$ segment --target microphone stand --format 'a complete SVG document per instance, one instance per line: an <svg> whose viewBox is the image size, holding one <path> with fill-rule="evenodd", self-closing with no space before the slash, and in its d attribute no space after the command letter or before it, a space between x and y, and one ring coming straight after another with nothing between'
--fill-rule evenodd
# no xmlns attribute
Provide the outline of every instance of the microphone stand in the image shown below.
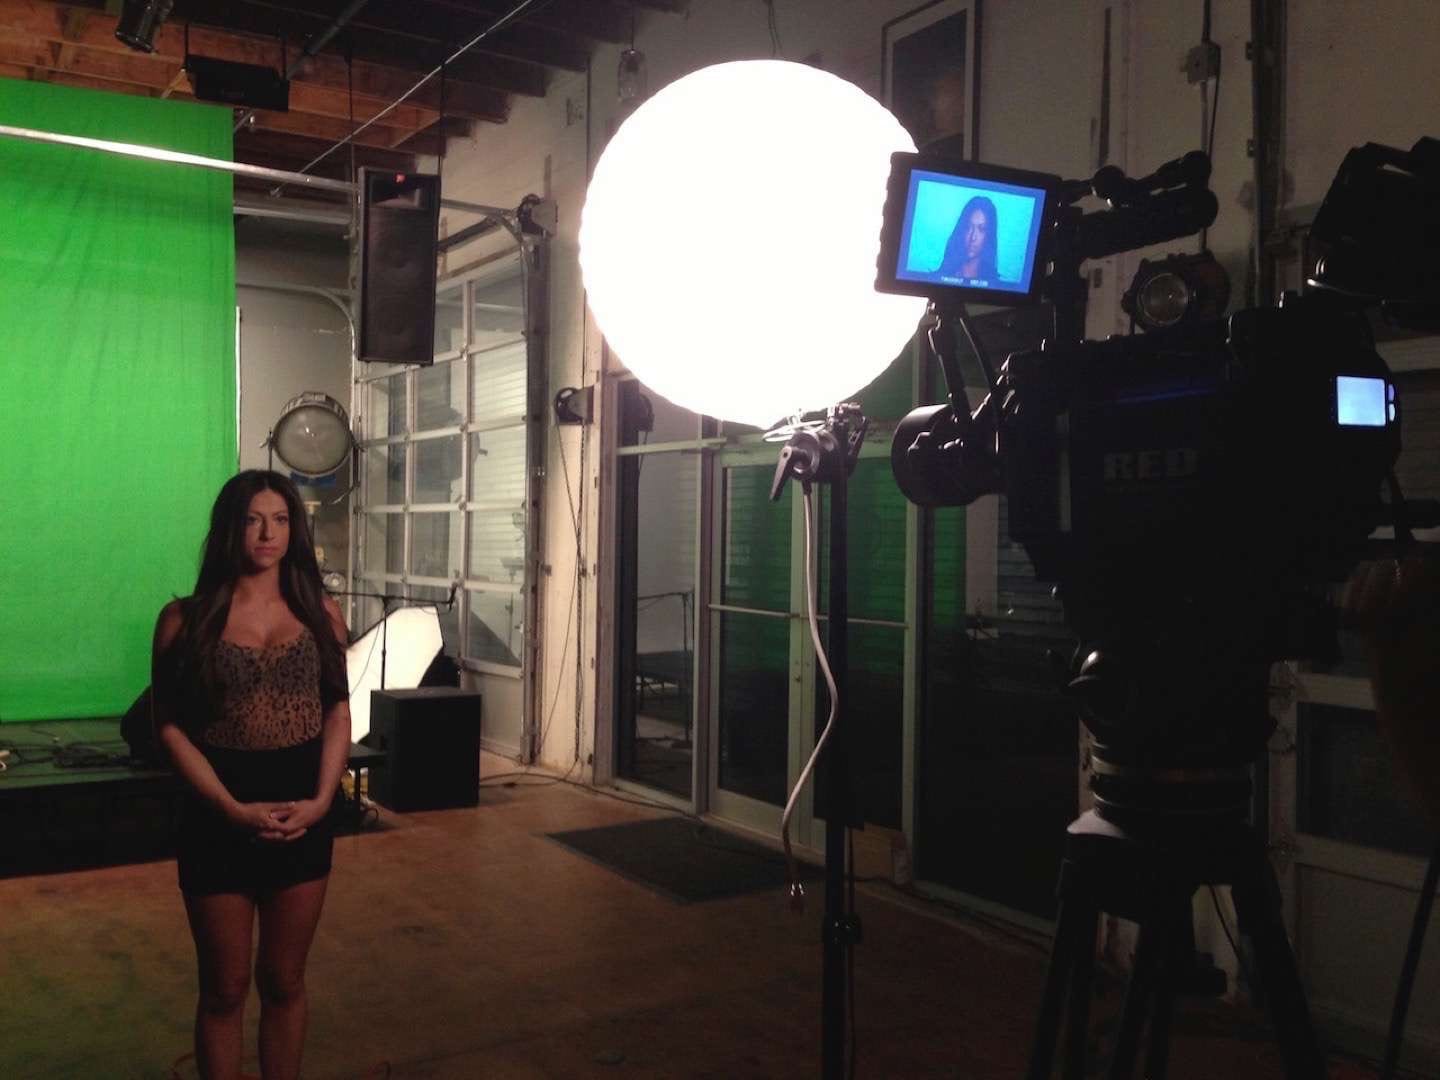
<svg viewBox="0 0 1440 1080"><path fill-rule="evenodd" d="M453 609L458 589L458 582L451 582L449 595L444 601L422 600L418 598L344 590L326 591L331 595L375 599L382 603L381 636L381 650L380 691L385 689L386 670L388 649L388 619L391 601L398 601L397 607L406 603L418 606L433 606L437 608Z"/></svg>

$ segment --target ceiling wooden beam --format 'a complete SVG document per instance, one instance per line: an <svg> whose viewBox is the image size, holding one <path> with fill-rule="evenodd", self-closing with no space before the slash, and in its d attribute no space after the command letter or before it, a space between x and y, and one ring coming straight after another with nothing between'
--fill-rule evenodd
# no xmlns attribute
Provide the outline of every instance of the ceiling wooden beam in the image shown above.
<svg viewBox="0 0 1440 1080"><path fill-rule="evenodd" d="M371 3L359 10L328 48L337 53L352 45L357 50L389 49L392 56L421 58L417 66L431 67L490 27L505 11L464 11L416 0L402 4ZM206 0L179 0L175 16L192 18L199 23L254 30L258 26L274 36L284 32L298 50L303 42L325 32L348 5L348 0L230 0L222 5ZM490 58L583 72L588 60L588 46L584 39L561 29L534 25L520 20L483 39L465 58L469 62Z"/></svg>
<svg viewBox="0 0 1440 1080"><path fill-rule="evenodd" d="M70 43L95 51L121 56L139 63L162 65L170 76L183 60L185 48L183 27L168 22L155 36L156 51L149 55L130 50L114 38L115 18L97 13L72 40L65 37L66 19L74 7L31 0L0 0L0 37ZM420 75L388 65L357 60L349 72L343 59L323 53L309 61L304 70L292 82L292 107L311 111L294 97L302 84L340 95L327 97L328 106L313 110L341 118L348 116L346 98L353 81L356 117L362 121L412 88ZM273 67L279 63L279 52L275 41L196 26L190 31L190 48L199 55ZM508 115L509 102L506 92L447 78L445 113L501 123ZM439 97L438 80L433 80L399 107L438 115ZM418 112L397 122L398 126L416 128L422 126Z"/></svg>
<svg viewBox="0 0 1440 1080"><path fill-rule="evenodd" d="M44 72L64 72L93 79L98 85L110 90L130 89L161 97L168 93L191 98L188 78L175 62L161 62L133 53L115 53L91 49L75 49L67 53L58 43L9 37L0 28L0 62L31 67ZM285 130L292 130L286 123L304 123L305 117L312 117L326 134L315 136L335 140L352 130L348 118L349 102L343 93L300 83L291 83L291 113L269 116L289 116L293 120L276 122ZM388 147L414 133L432 127L440 114L402 105L387 115L372 136L369 129L359 137L373 146ZM362 123L378 113L382 107L377 98L356 98L356 123ZM491 119L504 120L504 113Z"/></svg>
<svg viewBox="0 0 1440 1080"><path fill-rule="evenodd" d="M308 137L330 145L343 140L354 130L348 121L294 111L286 113L266 110L248 111L251 118L242 131L269 131ZM361 131L355 139L356 145L389 150L422 132L434 132L436 124L427 120L422 126L407 128L384 124L374 125ZM447 137L468 137L471 133L471 121L447 116L444 127ZM192 95L183 90L175 96L193 99Z"/></svg>
<svg viewBox="0 0 1440 1080"><path fill-rule="evenodd" d="M533 13L521 18L522 23L583 38L593 42L615 44L629 42L631 34L633 10L626 5L608 0L553 0ZM425 0L425 6L448 8L452 10L496 18L506 13L513 5L508 6L499 0Z"/></svg>
<svg viewBox="0 0 1440 1080"><path fill-rule="evenodd" d="M443 132L445 138L469 138L473 133L473 126L470 122L449 117L421 130L399 132L388 148L410 153L436 154L438 148L436 142L437 128Z"/></svg>
<svg viewBox="0 0 1440 1080"><path fill-rule="evenodd" d="M191 51L217 56L201 45L200 34L247 35L243 40L264 49L264 57L249 62L280 66L279 34L285 33L289 41L289 56L292 61L308 36L328 28L333 20L298 12L288 16L280 7L236 2L204 3L194 0L195 12L191 30ZM406 78L405 87L391 95L392 100L454 51L422 40L398 38L392 33L351 33L348 27L330 46L309 61L305 70L324 69L328 81L337 71L342 77L346 66L341 48L349 47L355 60L397 71ZM537 64L503 56L465 56L448 70L449 84L470 83L481 88L538 97L544 96L547 80L545 69ZM160 40L166 37L183 38L183 23L173 17L157 35L156 48L178 48ZM427 104L435 107L436 86L426 87Z"/></svg>
<svg viewBox="0 0 1440 1080"><path fill-rule="evenodd" d="M295 170L303 167L316 158L326 148L322 146L317 150L315 141L306 137L277 132L243 130L235 136L237 156L242 148L246 151L245 161L251 161L258 157L289 162L278 167ZM355 147L355 159L357 164L398 171L411 171L414 166L414 154L370 147ZM343 170L348 169L349 148L342 148L329 156L319 165L310 170L314 175L327 175L322 168L338 164Z"/></svg>

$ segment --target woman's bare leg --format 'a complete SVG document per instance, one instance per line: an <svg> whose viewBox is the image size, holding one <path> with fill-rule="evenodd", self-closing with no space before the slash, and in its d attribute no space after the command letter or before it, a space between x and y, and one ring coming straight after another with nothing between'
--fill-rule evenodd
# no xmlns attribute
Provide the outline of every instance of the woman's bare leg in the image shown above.
<svg viewBox="0 0 1440 1080"><path fill-rule="evenodd" d="M195 1021L195 1046L197 1067L202 1080L234 1080L240 1076L243 1034L243 1015L250 982L250 964L255 907L253 899L240 893L184 897L197 954L200 989Z"/></svg>
<svg viewBox="0 0 1440 1080"><path fill-rule="evenodd" d="M306 962L322 908L329 877L325 877L261 895L258 902L260 931L256 977L261 1003L259 1042L261 1069L264 1080L294 1080L299 1074L308 1011L304 980Z"/></svg>

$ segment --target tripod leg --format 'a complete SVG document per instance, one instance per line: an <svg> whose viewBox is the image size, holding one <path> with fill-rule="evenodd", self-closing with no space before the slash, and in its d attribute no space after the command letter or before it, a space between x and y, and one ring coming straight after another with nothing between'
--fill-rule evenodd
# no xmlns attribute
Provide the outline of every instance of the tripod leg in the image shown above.
<svg viewBox="0 0 1440 1080"><path fill-rule="evenodd" d="M1190 901L1186 898L1182 909L1175 912L1171 939L1157 982L1155 998L1155 1012L1150 1024L1144 1080L1163 1080L1167 1073L1171 1028L1178 981L1182 974L1189 970L1194 961L1194 935Z"/></svg>
<svg viewBox="0 0 1440 1080"><path fill-rule="evenodd" d="M1089 1014L1092 989L1099 912L1090 904L1081 905L1077 901L1073 917L1080 925L1075 937L1069 1001L1066 1019L1066 1046L1064 1064L1064 1080L1085 1080Z"/></svg>
<svg viewBox="0 0 1440 1080"><path fill-rule="evenodd" d="M1027 1076L1028 1080L1046 1080L1050 1078L1063 1007L1063 996L1067 979L1071 974L1078 948L1088 934L1093 943L1094 927L1094 913L1088 904L1065 895L1072 890L1074 871L1069 863L1063 863L1060 877L1060 899L1056 928Z"/></svg>
<svg viewBox="0 0 1440 1080"><path fill-rule="evenodd" d="M1322 1080L1326 1070L1282 917L1279 889L1265 854L1258 846L1248 860L1248 873L1234 882L1232 890L1241 931L1250 935L1254 944L1262 987L1275 1028L1287 1080Z"/></svg>
<svg viewBox="0 0 1440 1080"><path fill-rule="evenodd" d="M1109 1080L1131 1080L1141 1037L1151 999L1155 992L1167 954L1171 947L1171 921L1169 905L1162 902L1152 906L1149 916L1141 925L1132 974L1126 994L1121 1023L1112 1055Z"/></svg>

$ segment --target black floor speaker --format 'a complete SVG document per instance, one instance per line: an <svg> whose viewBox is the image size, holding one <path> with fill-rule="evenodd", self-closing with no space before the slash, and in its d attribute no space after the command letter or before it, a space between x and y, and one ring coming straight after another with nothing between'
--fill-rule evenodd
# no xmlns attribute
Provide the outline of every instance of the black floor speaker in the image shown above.
<svg viewBox="0 0 1440 1080"><path fill-rule="evenodd" d="M386 760L371 769L369 791L374 801L399 812L474 806L478 805L481 694L454 687L433 686L408 689L372 691L369 745L387 753Z"/></svg>

